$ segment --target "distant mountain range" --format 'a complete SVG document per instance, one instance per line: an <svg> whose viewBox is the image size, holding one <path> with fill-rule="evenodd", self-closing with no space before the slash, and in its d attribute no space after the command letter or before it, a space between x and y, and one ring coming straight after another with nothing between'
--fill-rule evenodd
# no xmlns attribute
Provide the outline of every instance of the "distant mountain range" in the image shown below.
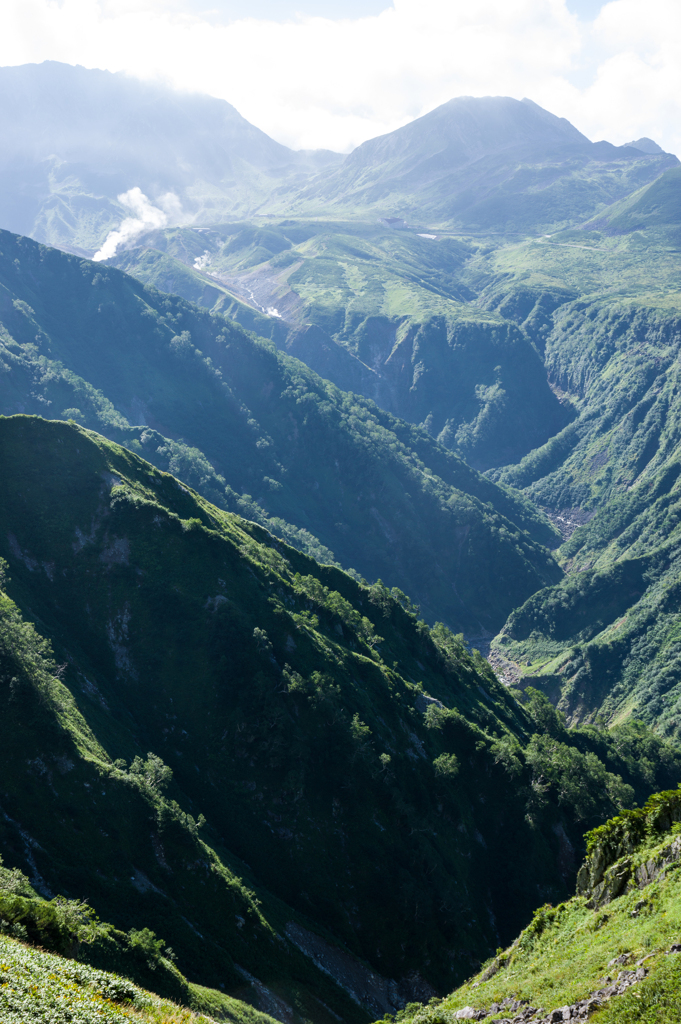
<svg viewBox="0 0 681 1024"><path fill-rule="evenodd" d="M180 223L207 224L264 213L385 218L460 227L469 230L532 230L587 218L679 163L646 138L625 147L591 142L569 123L529 101L498 97L454 99L397 131L365 143L346 157L326 151L294 151L276 142L243 118L229 103L205 95L184 93L123 75L51 62L0 68L0 131L4 140L0 160L0 227L90 256L132 210L116 198L137 188L155 209L146 227Z"/></svg>
<svg viewBox="0 0 681 1024"><path fill-rule="evenodd" d="M556 117L530 100L519 101L506 97L457 97L394 132L361 144L335 169L304 186L296 197L288 197L282 207L302 213L357 210L365 214L375 208L422 225L428 222L464 230L518 232L565 226L624 196L678 162L676 157L664 153L650 140L620 148L605 142L592 143L564 118Z"/></svg>
<svg viewBox="0 0 681 1024"><path fill-rule="evenodd" d="M3 142L0 158L0 226L52 244L91 254L130 211L116 197L136 187L154 204L171 195L161 207L169 210L173 222L204 222L253 213L281 182L300 182L325 167L339 163L343 158L327 151L295 152L276 142L243 118L230 103L204 95L183 93L118 74L48 61L41 64L0 68L0 131Z"/></svg>

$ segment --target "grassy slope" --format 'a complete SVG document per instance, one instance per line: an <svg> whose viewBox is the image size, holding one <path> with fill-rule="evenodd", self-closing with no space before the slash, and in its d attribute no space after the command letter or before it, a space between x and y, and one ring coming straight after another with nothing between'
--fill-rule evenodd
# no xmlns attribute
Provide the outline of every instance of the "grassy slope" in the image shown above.
<svg viewBox="0 0 681 1024"><path fill-rule="evenodd" d="M499 144L490 131L486 116L481 110L480 126L470 133L476 139L466 153L468 124L443 107L385 137L370 141L336 169L303 185L298 195L289 193L269 209L299 216L329 216L329 210L339 215L392 216L460 231L485 231L533 233L564 227L592 216L677 164L676 158L667 154L652 158L631 150L620 150L606 143L593 145L573 139L561 139L519 127L513 144L508 137ZM511 110L497 134L501 135L516 116Z"/></svg>
<svg viewBox="0 0 681 1024"><path fill-rule="evenodd" d="M418 600L429 619L441 618L459 629L497 628L512 608L540 586L560 578L560 571L542 544L556 542L551 525L524 499L485 480L419 430L389 416L361 398L343 393L267 343L253 338L235 324L144 288L127 276L6 234L2 236L0 312L3 323L2 408L69 416L105 432L186 478L220 505L235 508L241 495L248 509L255 499L264 520L279 519L313 535L311 548L300 535L282 528L286 537L353 568L369 579L383 578ZM151 428L130 433L127 424L141 421ZM179 448L162 440L169 436L185 443Z"/></svg>
<svg viewBox="0 0 681 1024"><path fill-rule="evenodd" d="M681 880L678 848L670 855L670 846L679 832L678 794L669 793L651 799L641 816L649 821L648 833L625 844L628 854L610 838L631 826L628 820L616 819L591 834L592 849L584 871L600 877L603 866L626 880L640 864L657 864L659 873L653 882L640 889L632 876L628 890L610 901L593 901L593 889L585 882L583 893L556 907L540 907L531 923L508 949L498 952L485 969L446 999L428 1007L413 1007L398 1017L402 1020L437 1023L451 1018L457 1010L465 1006L485 1008L506 998L525 999L533 1006L549 1010L579 1001L601 987L606 976L615 979L622 966L609 964L615 958L629 953L623 969L629 969L644 956L649 976L592 1015L601 1024L670 1024L678 1020L678 1009L681 998L681 965L678 954L668 955L666 951L681 939ZM660 815L660 807L675 807L671 815ZM658 815L666 820L653 822ZM491 1016L503 1016L503 1011Z"/></svg>
<svg viewBox="0 0 681 1024"><path fill-rule="evenodd" d="M211 1018L233 1024L272 1024L272 1018L245 1002L186 981L174 964L175 954L147 928L126 932L98 919L88 904L59 897L48 901L38 895L26 876L17 868L10 870L0 865L0 995L0 1006L3 1021L49 1020L53 1024L70 1021L125 1020L195 1022L208 1021L200 1012L210 1012ZM164 997L141 990L139 986L164 993Z"/></svg>
<svg viewBox="0 0 681 1024"><path fill-rule="evenodd" d="M0 541L11 568L11 594L53 641L64 681L41 663L41 648L4 599L3 698L8 741L3 747L3 845L12 864L32 863L52 890L87 899L118 928L151 927L176 949L180 969L193 980L239 994L245 986L232 965L236 962L297 1007L302 1018L326 1020L315 998L352 1020L352 1003L290 945L273 939L292 920L339 940L408 993L428 984L442 988L523 921L538 899L562 895L581 830L644 792L653 779L669 785L681 771L673 750L654 745L652 768L641 759L649 739L623 736L611 747L596 736L532 738L548 712L528 713L498 684L486 663L441 629L429 634L401 595L359 586L348 576L275 542L263 530L218 510L136 456L76 426L17 416L0 421L2 477ZM167 799L160 796L154 764L126 766L151 750L171 766L175 778ZM539 779L560 776L567 757L574 788L554 791ZM496 850L501 839L523 853L499 865ZM428 713L423 688L448 709ZM258 888L262 910L239 878ZM196 832L199 813L208 819L205 834Z"/></svg>
<svg viewBox="0 0 681 1024"><path fill-rule="evenodd" d="M5 1024L42 1024L46 1019L52 1024L128 1024L132 1021L142 1024L211 1024L215 1019L237 1024L272 1024L272 1018L239 1001L215 992L206 992L206 1012L194 1011L140 988L120 976L26 945L13 937L0 936L0 1013Z"/></svg>
<svg viewBox="0 0 681 1024"><path fill-rule="evenodd" d="M668 226L681 224L681 207L679 201L679 182L681 175L677 167L665 172L660 178L612 206L597 223L600 228L611 234L627 233L656 225Z"/></svg>
<svg viewBox="0 0 681 1024"><path fill-rule="evenodd" d="M480 468L514 461L568 423L569 415L548 388L539 357L522 333L506 320L469 304L474 295L460 280L462 265L477 252L476 244L452 238L422 238L415 232L390 231L379 225L357 222L321 223L287 220L217 226L209 230L173 229L148 235L145 249L122 253L114 263L146 282L222 309L246 326L270 337L344 389L364 394L389 411L412 422L427 424L428 431ZM276 309L285 319L267 318L223 295L219 282L265 309ZM204 259L210 278L187 268Z"/></svg>

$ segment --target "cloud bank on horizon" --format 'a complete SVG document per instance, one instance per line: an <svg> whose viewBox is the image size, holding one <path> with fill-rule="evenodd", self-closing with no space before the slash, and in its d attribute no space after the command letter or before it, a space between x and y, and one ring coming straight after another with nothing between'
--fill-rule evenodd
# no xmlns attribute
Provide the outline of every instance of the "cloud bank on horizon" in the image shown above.
<svg viewBox="0 0 681 1024"><path fill-rule="evenodd" d="M676 0L614 0L601 6L581 0L397 0L369 16L338 18L339 2L330 3L328 16L299 14L282 20L239 16L229 21L224 7L203 11L197 0L5 0L0 7L0 66L53 60L161 79L179 88L211 94L229 101L250 121L291 148L328 148L343 152L376 135L391 131L457 95L528 97L571 122L593 140L604 138L618 144L647 135L669 151L681 153L681 4Z"/></svg>

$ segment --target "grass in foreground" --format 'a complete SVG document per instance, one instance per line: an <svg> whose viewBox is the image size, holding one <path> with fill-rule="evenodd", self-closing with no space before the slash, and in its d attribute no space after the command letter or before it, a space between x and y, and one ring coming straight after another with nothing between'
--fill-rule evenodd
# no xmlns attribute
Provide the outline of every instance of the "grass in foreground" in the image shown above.
<svg viewBox="0 0 681 1024"><path fill-rule="evenodd" d="M658 957L649 978L616 999L597 1013L593 1018L599 1024L677 1024L681 1014L681 957L677 956Z"/></svg>
<svg viewBox="0 0 681 1024"><path fill-rule="evenodd" d="M411 1004L397 1015L397 1020L421 1024L448 1024L464 1006L485 1009L508 998L526 1001L546 1012L578 1002L616 978L621 970L631 970L642 960L649 976L592 1013L598 1024L669 1024L681 1020L681 954L667 952L681 939L681 863L679 855L681 824L672 820L679 817L679 798L674 792L653 796L642 811L628 812L587 836L589 852L583 884L582 894L556 907L546 905L537 910L531 923L505 952L500 949L478 974L443 1000L434 999L426 1006ZM629 879L630 891L605 903L603 884L613 894ZM641 829L642 841L636 843L634 827ZM641 872L655 879L643 886ZM625 954L627 958L618 965L611 962Z"/></svg>
<svg viewBox="0 0 681 1024"><path fill-rule="evenodd" d="M9 936L0 936L0 1018L4 1024L124 1024L131 1021L141 1024L209 1024L213 1019L178 1006L141 989L124 978L27 946Z"/></svg>

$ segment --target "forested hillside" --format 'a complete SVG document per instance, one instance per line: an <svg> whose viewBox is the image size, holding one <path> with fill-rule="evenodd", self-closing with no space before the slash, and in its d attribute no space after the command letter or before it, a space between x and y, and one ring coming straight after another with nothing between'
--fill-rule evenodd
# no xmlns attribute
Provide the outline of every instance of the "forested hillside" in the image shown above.
<svg viewBox="0 0 681 1024"><path fill-rule="evenodd" d="M431 632L400 592L363 584L276 541L265 531L217 508L137 456L76 425L20 416L0 420L0 549L8 564L2 608L3 766L2 841L7 863L25 869L40 892L85 899L119 930L150 928L176 951L178 968L189 980L264 1004L243 985L245 971L307 1019L328 1020L315 999L349 1020L445 989L517 929L540 898L562 898L575 876L582 830L679 776L679 754L641 727L569 733L539 692L524 707L498 682L486 662L440 625ZM332 956L334 984L314 966L314 955ZM347 991L365 1008L353 1012ZM41 635L53 643L54 661Z"/></svg>
<svg viewBox="0 0 681 1024"><path fill-rule="evenodd" d="M675 956L681 946L678 890L681 703L681 202L679 161L646 138L622 147L588 140L569 123L527 100L461 97L347 155L291 152L248 124L229 104L82 68L51 64L0 69L5 148L0 163L5 223L68 250L0 230L0 953L0 1012L78 1022L285 1024L448 1024L458 1018L544 1023L597 1016L605 1024L671 1024L680 988ZM137 221L123 224L133 190Z"/></svg>
<svg viewBox="0 0 681 1024"><path fill-rule="evenodd" d="M515 492L485 479L423 431L396 419L360 397L340 391L304 366L230 321L144 287L125 275L4 232L0 237L0 319L3 323L0 410L7 413L22 411L78 421L104 433L173 472L217 504L256 520L325 562L336 561L373 582L379 578L409 594L431 622L441 618L453 628L475 632L498 629L510 611L540 587L560 579L561 572L545 545L555 545L559 537L541 512Z"/></svg>

